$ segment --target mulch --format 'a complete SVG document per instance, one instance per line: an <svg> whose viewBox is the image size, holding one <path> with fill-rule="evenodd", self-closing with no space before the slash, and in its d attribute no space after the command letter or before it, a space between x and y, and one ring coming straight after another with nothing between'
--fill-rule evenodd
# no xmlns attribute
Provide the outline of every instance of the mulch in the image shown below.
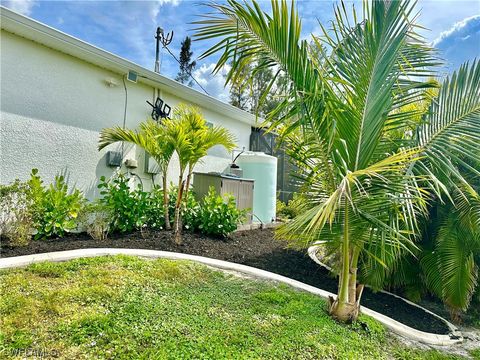
<svg viewBox="0 0 480 360"><path fill-rule="evenodd" d="M313 262L306 253L286 248L284 243L273 238L273 230L269 229L235 232L225 239L221 239L184 232L182 245L175 245L172 233L165 231L125 234L113 234L107 240L99 242L92 239L86 234L69 234L63 238L44 240L35 240L25 247L13 247L4 244L0 250L1 257L7 257L84 248L127 248L150 249L186 253L219 259L251 266L279 274L334 293L337 291L337 280L325 269ZM449 330L445 323L420 309L390 295L365 289L362 298L362 305L388 316L418 330L440 334L448 334Z"/></svg>

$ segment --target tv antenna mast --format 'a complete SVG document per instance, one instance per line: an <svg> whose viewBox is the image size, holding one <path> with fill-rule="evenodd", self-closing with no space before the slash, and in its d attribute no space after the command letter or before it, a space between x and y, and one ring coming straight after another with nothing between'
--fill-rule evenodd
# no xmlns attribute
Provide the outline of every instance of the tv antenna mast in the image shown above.
<svg viewBox="0 0 480 360"><path fill-rule="evenodd" d="M173 38L173 31L170 32L165 35L164 31L161 27L157 27L155 39L156 39L156 49L155 72L160 73L161 64L160 53L160 43L162 44L162 48L166 47L167 46L172 42Z"/></svg>

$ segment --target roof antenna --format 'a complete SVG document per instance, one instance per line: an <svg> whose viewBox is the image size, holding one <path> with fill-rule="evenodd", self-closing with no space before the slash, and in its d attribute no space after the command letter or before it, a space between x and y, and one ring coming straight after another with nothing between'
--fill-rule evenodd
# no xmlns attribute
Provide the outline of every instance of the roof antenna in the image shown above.
<svg viewBox="0 0 480 360"><path fill-rule="evenodd" d="M165 36L164 31L161 27L157 27L155 39L156 39L156 49L155 72L160 73L161 64L160 55L160 42L162 43L162 47L166 47L167 46L172 42L173 38L173 31L169 32Z"/></svg>

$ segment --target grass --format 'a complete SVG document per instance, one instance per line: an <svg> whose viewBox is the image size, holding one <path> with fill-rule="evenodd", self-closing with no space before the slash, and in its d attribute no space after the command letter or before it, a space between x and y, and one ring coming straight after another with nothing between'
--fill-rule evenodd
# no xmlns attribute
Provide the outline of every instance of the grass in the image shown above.
<svg viewBox="0 0 480 360"><path fill-rule="evenodd" d="M0 272L0 313L1 319L0 358L22 358L29 354L51 356L62 359L233 359L387 359L455 359L439 352L408 349L391 338L381 325L369 317L362 316L359 322L349 326L336 323L327 315L325 302L318 297L283 286L258 281L242 279L190 262L160 260L144 260L133 257L118 256L75 260L63 263L44 262L21 269L14 269Z"/></svg>

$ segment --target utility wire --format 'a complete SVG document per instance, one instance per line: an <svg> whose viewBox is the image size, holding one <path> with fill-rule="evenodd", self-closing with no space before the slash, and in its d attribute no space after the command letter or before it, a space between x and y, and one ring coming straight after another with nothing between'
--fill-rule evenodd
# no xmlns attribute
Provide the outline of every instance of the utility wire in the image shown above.
<svg viewBox="0 0 480 360"><path fill-rule="evenodd" d="M195 78L191 73L190 71L186 71L187 73L195 82L206 94L210 96L210 95L206 90ZM181 64L177 57L173 54L167 46L164 46L164 47L173 58L180 64Z"/></svg>

